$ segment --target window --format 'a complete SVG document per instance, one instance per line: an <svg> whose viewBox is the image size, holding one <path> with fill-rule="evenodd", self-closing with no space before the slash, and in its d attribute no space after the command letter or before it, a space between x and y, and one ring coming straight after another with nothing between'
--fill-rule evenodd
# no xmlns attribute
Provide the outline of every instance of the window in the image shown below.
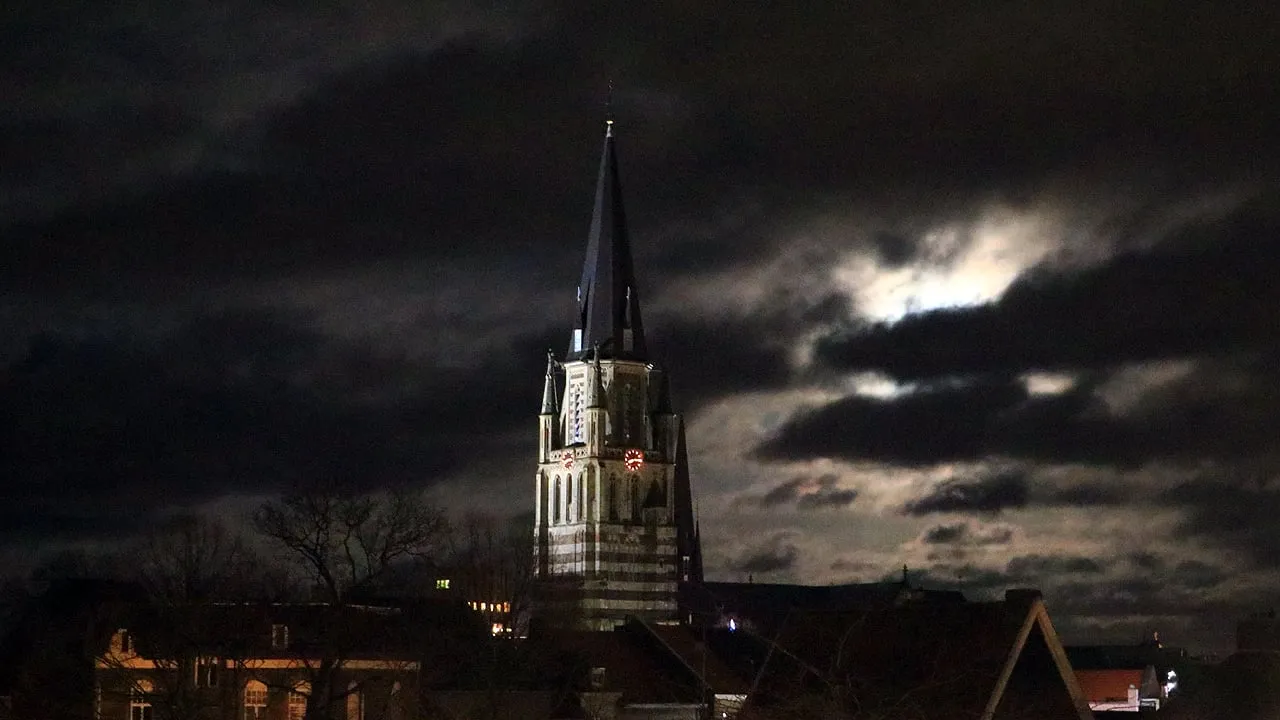
<svg viewBox="0 0 1280 720"><path fill-rule="evenodd" d="M132 651L132 639L128 630L124 628L119 628L116 633L118 651L122 654L130 654Z"/></svg>
<svg viewBox="0 0 1280 720"><path fill-rule="evenodd" d="M243 720L265 720L267 701L267 687L263 682L256 680L251 680L246 683L243 696L244 712Z"/></svg>
<svg viewBox="0 0 1280 720"><path fill-rule="evenodd" d="M195 666L195 686L199 688L216 688L218 684L219 666L220 664L218 658L206 657L201 657L197 659Z"/></svg>
<svg viewBox="0 0 1280 720"><path fill-rule="evenodd" d="M153 708L149 698L153 688L149 680L143 679L137 682L132 689L130 696L129 720L153 720Z"/></svg>
<svg viewBox="0 0 1280 720"><path fill-rule="evenodd" d="M304 681L295 685L288 695L287 708L287 716L288 720L304 720L306 715L307 701L310 691L310 684Z"/></svg>
<svg viewBox="0 0 1280 720"><path fill-rule="evenodd" d="M404 716L404 709L402 693L402 687L401 682L397 681L392 684L386 710L386 717L390 720L401 720Z"/></svg>
<svg viewBox="0 0 1280 720"><path fill-rule="evenodd" d="M355 682L351 682L348 686L348 693L346 697L346 720L363 720L364 716L363 696L359 688L359 684Z"/></svg>
<svg viewBox="0 0 1280 720"><path fill-rule="evenodd" d="M284 649L288 647L289 639L288 626L283 624L273 624L271 631L271 644L273 649Z"/></svg>
<svg viewBox="0 0 1280 720"><path fill-rule="evenodd" d="M583 417L582 394L580 386L574 386L572 391L570 404L571 418L571 423L570 444L584 442Z"/></svg>
<svg viewBox="0 0 1280 720"><path fill-rule="evenodd" d="M448 590L450 586L450 579L436 579L436 590Z"/></svg>

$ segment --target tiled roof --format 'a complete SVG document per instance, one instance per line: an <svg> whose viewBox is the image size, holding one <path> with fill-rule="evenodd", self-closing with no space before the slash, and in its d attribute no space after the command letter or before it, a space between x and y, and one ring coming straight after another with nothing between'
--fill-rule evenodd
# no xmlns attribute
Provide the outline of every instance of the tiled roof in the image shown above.
<svg viewBox="0 0 1280 720"><path fill-rule="evenodd" d="M1076 670L1077 679L1087 699L1091 702L1097 702L1121 700L1127 699L1130 686L1140 688L1143 681L1143 670L1120 670Z"/></svg>

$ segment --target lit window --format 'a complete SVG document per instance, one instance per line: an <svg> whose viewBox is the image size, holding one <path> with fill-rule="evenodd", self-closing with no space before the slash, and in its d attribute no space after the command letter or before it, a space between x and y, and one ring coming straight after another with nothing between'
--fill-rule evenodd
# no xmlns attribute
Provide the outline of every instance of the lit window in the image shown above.
<svg viewBox="0 0 1280 720"><path fill-rule="evenodd" d="M491 634L495 636L499 635L503 633L505 629L504 625L501 623L493 623L491 626Z"/></svg>
<svg viewBox="0 0 1280 720"><path fill-rule="evenodd" d="M287 716L288 720L304 720L306 713L308 696L310 691L310 683L302 682L295 685L288 695L287 706Z"/></svg>
<svg viewBox="0 0 1280 720"><path fill-rule="evenodd" d="M130 693L130 705L129 720L153 720L153 708L149 698L153 688L151 684L146 678L137 682Z"/></svg>
<svg viewBox="0 0 1280 720"><path fill-rule="evenodd" d="M502 610L505 614L510 612L510 603L508 602L504 602L502 606Z"/></svg>
<svg viewBox="0 0 1280 720"><path fill-rule="evenodd" d="M448 590L450 586L450 579L436 579L436 590Z"/></svg>
<svg viewBox="0 0 1280 720"><path fill-rule="evenodd" d="M273 624L271 631L271 644L273 649L284 649L288 647L289 643L289 639L288 626L283 624Z"/></svg>
<svg viewBox="0 0 1280 720"><path fill-rule="evenodd" d="M245 685L243 698L244 710L244 720L264 720L266 716L267 696L267 687L262 681L250 680Z"/></svg>
<svg viewBox="0 0 1280 720"><path fill-rule="evenodd" d="M121 654L130 654L132 651L132 639L128 630L124 628L121 628L116 631L116 644L118 649Z"/></svg>

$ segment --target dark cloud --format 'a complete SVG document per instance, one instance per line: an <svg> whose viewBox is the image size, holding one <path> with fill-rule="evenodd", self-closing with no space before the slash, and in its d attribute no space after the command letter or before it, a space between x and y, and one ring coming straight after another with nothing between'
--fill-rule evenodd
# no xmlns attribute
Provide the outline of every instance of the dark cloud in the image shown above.
<svg viewBox="0 0 1280 720"><path fill-rule="evenodd" d="M1138 568L1145 571L1161 571L1165 566L1165 561L1159 556L1155 554L1147 552L1140 552L1129 555L1128 560Z"/></svg>
<svg viewBox="0 0 1280 720"><path fill-rule="evenodd" d="M1032 504L1044 504L1053 506L1076 507L1098 507L1120 505L1131 501L1134 495L1125 488L1112 484L1096 483L1098 484L1077 484L1053 489L1043 493L1033 491Z"/></svg>
<svg viewBox="0 0 1280 720"><path fill-rule="evenodd" d="M884 231L872 234L871 239L872 245L881 263L887 268L898 268L905 265L914 258L918 250L918 243L905 235Z"/></svg>
<svg viewBox="0 0 1280 720"><path fill-rule="evenodd" d="M1209 589L1220 585L1227 577L1222 569L1197 560L1187 560L1179 563L1174 570L1175 581L1183 587L1193 590Z"/></svg>
<svg viewBox="0 0 1280 720"><path fill-rule="evenodd" d="M305 319L260 312L242 312L192 318L160 337L111 336L83 339L49 336L36 339L27 358L11 366L0 385L0 475L12 479L3 490L8 512L37 519L4 525L9 532L92 535L126 534L152 514L229 495L265 493L302 480L328 478L371 489L397 484L427 485L460 468L466 457L459 449L485 447L528 419L535 407L539 357L509 365L486 363L460 370L414 367L397 359L372 357L308 329ZM528 398L527 405L470 401L481 390Z"/></svg>
<svg viewBox="0 0 1280 720"><path fill-rule="evenodd" d="M964 478L918 501L918 512L993 512L1016 506L1126 506L1140 524L1147 499L1184 514L1176 541L1225 550L1271 568L1278 557L1271 486L1215 478L1147 497L1081 476L1039 484L1038 463L1272 468L1277 455L1277 222L1273 194L1210 221L1183 221L1272 180L1280 145L1274 3L1249 2L1226 10L1134 3L1097 8L1059 0L1023 9L965 0L943 12L904 4L775 5L749 11L721 2L582 8L556 0L492 6L344 0L227 12L198 5L17 3L0 24L0 238L0 364L33 332L44 338L0 373L0 465L3 537L103 538L135 530L164 509L276 488L293 476L339 476L364 483L431 482L528 463L545 347L563 348L600 144L603 91L612 78L623 183L655 360L670 368L678 406L692 413L722 397L871 369L916 382L892 399L852 397L793 416L757 457L802 460L818 457L914 466L960 461L1026 468L1024 489ZM920 240L927 231L973 218L991 205L1073 219L1085 208L1140 208L1064 230L1094 265L1051 264L1019 278L998 301L979 308L941 310L834 336L853 316L845 287L832 287L833 262L857 254L899 271L946 269L974 237L941 246ZM1025 559L1013 571L1067 573L1063 607L1083 615L1213 606L1188 588L1218 589L1211 559L1153 566L1141 582L1103 579L1077 561L1055 568ZM352 296L371 297L370 314L426 288L422 321L350 342L321 331L332 318L208 310L210 298L255 296L262 304L333 308ZM749 548L726 566L786 576L797 566L801 535L777 535ZM856 491L816 480L773 488L770 502L806 509L849 505ZM1106 391L1168 358L1192 360L1188 375L1115 404ZM956 563L936 573L981 588L1030 579ZM1017 377L1047 367L1076 381L1061 395L1032 395ZM940 551L1001 536L974 523ZM791 370L817 335L824 335L813 369ZM412 289L386 287L385 267L402 268ZM565 312L532 320L557 292Z"/></svg>
<svg viewBox="0 0 1280 720"><path fill-rule="evenodd" d="M829 569L836 572L845 573L856 573L860 574L869 573L877 573L883 569L877 564L862 561L852 560L848 558L840 558L830 564Z"/></svg>
<svg viewBox="0 0 1280 720"><path fill-rule="evenodd" d="M797 509L821 509L846 507L854 502L858 495L858 491L851 489L838 490L825 488L815 492L802 495L797 499Z"/></svg>
<svg viewBox="0 0 1280 720"><path fill-rule="evenodd" d="M1027 505L1027 480L1024 474L1017 472L1007 472L971 479L954 479L945 481L937 485L927 495L906 503L900 512L904 514L919 516L938 513L976 513L995 514L1009 508L1021 508Z"/></svg>
<svg viewBox="0 0 1280 720"><path fill-rule="evenodd" d="M758 499L759 506L766 509L793 503L799 495L799 488L806 482L807 478L803 476L799 476L783 483L773 488Z"/></svg>
<svg viewBox="0 0 1280 720"><path fill-rule="evenodd" d="M784 574L793 569L799 560L799 550L795 543L794 533L785 531L776 533L747 549L736 558L728 563L728 569L740 573L758 574L765 575Z"/></svg>
<svg viewBox="0 0 1280 720"><path fill-rule="evenodd" d="M1108 377L1093 376L1056 395L1031 395L1022 382L995 376L982 376L923 385L887 399L853 395L792 417L756 451L762 458L791 459L829 457L920 465L1001 457L1033 461L1134 467L1155 460L1193 465L1206 461L1226 462L1271 456L1280 450L1280 439L1265 429L1280 424L1280 402L1275 367L1268 355L1204 363L1189 374L1147 394L1141 402L1117 409L1102 398ZM1088 504L1108 504L1125 501L1125 490L1084 484L1045 493L1040 499L1052 505L1076 501Z"/></svg>
<svg viewBox="0 0 1280 720"><path fill-rule="evenodd" d="M761 340L761 328L769 323L755 319L669 317L657 324L660 329L651 333L653 350L662 365L670 367L673 396L681 411L695 410L711 399L746 390L779 387L790 378L790 369L785 349L781 344Z"/></svg>
<svg viewBox="0 0 1280 720"><path fill-rule="evenodd" d="M1037 555L1028 555L1011 559L1006 566L1006 572L1012 579L1041 582L1063 575L1086 574L1096 574L1104 572L1106 565L1097 559L1079 556Z"/></svg>
<svg viewBox="0 0 1280 720"><path fill-rule="evenodd" d="M1096 267L1064 271L1034 270L1019 278L996 303L969 308L943 309L908 316L899 321L826 338L817 345L818 358L833 366L851 370L876 370L904 379L991 373L1007 375L1029 371L1107 368L1133 362L1247 351L1271 351L1280 341L1280 290L1274 280L1273 268L1280 267L1280 215L1276 212L1275 197L1267 195L1223 218L1184 227L1153 250L1124 253Z"/></svg>
<svg viewBox="0 0 1280 720"><path fill-rule="evenodd" d="M950 384L925 389L894 398L884 399L853 395L794 417L756 451L764 458L794 459L828 457L881 460L906 464L928 464L945 460L977 457L987 453L987 427L995 416L1027 399L1026 392L1018 383L1001 380Z"/></svg>
<svg viewBox="0 0 1280 720"><path fill-rule="evenodd" d="M813 510L843 508L854 502L859 494L855 489L842 489L838 487L839 478L835 475L828 474L813 478L801 475L780 483L761 496L743 498L742 501L766 510L793 505L799 510Z"/></svg>
<svg viewBox="0 0 1280 720"><path fill-rule="evenodd" d="M944 544L970 546L1006 545L1012 541L1014 530L1008 526L980 527L976 528L967 523L956 523L932 526L920 538L926 544Z"/></svg>
<svg viewBox="0 0 1280 720"><path fill-rule="evenodd" d="M922 539L925 543L932 544L948 544L958 541L968 533L968 529L966 525L962 524L954 524L952 525L941 525L930 528L926 531Z"/></svg>
<svg viewBox="0 0 1280 720"><path fill-rule="evenodd" d="M1280 566L1280 529L1274 519L1280 515L1280 491L1264 476L1204 477L1179 484L1161 493L1156 499L1160 504L1180 509L1184 514L1178 529L1181 536L1208 541L1259 568L1274 569Z"/></svg>

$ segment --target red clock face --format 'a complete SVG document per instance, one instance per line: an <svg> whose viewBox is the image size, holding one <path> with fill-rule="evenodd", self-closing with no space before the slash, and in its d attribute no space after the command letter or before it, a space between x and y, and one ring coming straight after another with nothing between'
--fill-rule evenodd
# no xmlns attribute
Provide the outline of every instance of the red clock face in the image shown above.
<svg viewBox="0 0 1280 720"><path fill-rule="evenodd" d="M574 462L574 457L571 451L565 450L561 456L561 463L565 469L572 469Z"/></svg>
<svg viewBox="0 0 1280 720"><path fill-rule="evenodd" d="M644 455L642 451L638 449L627 449L624 454L624 465L627 470L631 472L636 472L641 468L644 462Z"/></svg>

